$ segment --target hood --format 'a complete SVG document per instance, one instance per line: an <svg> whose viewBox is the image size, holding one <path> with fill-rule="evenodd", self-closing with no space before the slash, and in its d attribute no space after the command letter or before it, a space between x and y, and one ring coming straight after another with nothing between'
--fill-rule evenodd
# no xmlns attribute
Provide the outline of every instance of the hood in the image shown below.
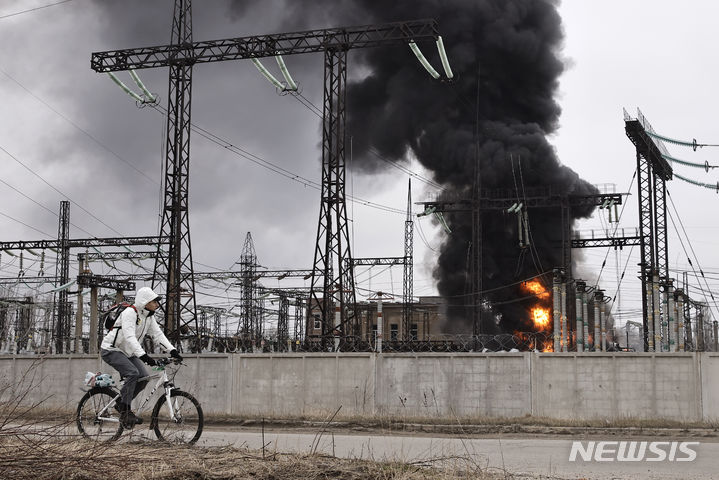
<svg viewBox="0 0 719 480"><path fill-rule="evenodd" d="M154 299L160 296L149 287L143 287L137 290L135 298L135 306L139 309L144 309L146 305Z"/></svg>

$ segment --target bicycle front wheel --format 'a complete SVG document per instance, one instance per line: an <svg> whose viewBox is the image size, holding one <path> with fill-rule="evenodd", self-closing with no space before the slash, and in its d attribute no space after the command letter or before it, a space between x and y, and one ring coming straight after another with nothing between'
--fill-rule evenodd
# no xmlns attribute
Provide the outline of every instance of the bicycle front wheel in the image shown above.
<svg viewBox="0 0 719 480"><path fill-rule="evenodd" d="M167 398L165 395L159 398L152 412L151 424L158 439L176 444L193 444L200 438L203 428L203 411L198 401L189 393L178 390L171 390L171 410L166 402Z"/></svg>
<svg viewBox="0 0 719 480"><path fill-rule="evenodd" d="M76 418L77 426L80 433L86 438L102 442L113 441L120 437L123 430L118 413L114 408L114 404L113 399L119 394L111 388L105 388L95 387L86 393L81 399L77 409Z"/></svg>

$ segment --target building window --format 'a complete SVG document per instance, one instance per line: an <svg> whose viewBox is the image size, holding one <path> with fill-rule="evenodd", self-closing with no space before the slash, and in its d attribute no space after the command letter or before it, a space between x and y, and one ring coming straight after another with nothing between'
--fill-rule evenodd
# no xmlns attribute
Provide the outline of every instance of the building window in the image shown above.
<svg viewBox="0 0 719 480"><path fill-rule="evenodd" d="M313 316L314 320L314 329L316 330L320 330L321 328L321 322L320 317L318 314L314 314Z"/></svg>
<svg viewBox="0 0 719 480"><path fill-rule="evenodd" d="M395 341L399 340L398 339L398 324L391 324L390 327L390 340Z"/></svg>
<svg viewBox="0 0 719 480"><path fill-rule="evenodd" d="M410 333L409 331L410 340L417 340L418 338L418 324L413 322L410 326Z"/></svg>

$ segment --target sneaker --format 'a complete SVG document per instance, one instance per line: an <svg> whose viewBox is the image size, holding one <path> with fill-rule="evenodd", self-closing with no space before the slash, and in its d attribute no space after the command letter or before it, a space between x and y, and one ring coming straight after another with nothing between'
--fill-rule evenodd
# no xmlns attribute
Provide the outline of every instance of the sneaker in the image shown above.
<svg viewBox="0 0 719 480"><path fill-rule="evenodd" d="M123 427L127 429L132 429L137 424L142 424L142 419L135 416L135 415L131 410L127 409L121 413L120 418Z"/></svg>

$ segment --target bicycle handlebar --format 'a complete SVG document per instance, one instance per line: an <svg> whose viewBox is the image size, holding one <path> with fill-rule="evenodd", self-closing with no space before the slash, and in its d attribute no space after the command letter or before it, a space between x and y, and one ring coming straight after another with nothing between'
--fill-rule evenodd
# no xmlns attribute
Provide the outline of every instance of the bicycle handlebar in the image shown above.
<svg viewBox="0 0 719 480"><path fill-rule="evenodd" d="M181 360L176 359L176 358L165 357L163 358L156 359L156 362L158 366L163 366L163 367L171 364L178 365L184 365Z"/></svg>

